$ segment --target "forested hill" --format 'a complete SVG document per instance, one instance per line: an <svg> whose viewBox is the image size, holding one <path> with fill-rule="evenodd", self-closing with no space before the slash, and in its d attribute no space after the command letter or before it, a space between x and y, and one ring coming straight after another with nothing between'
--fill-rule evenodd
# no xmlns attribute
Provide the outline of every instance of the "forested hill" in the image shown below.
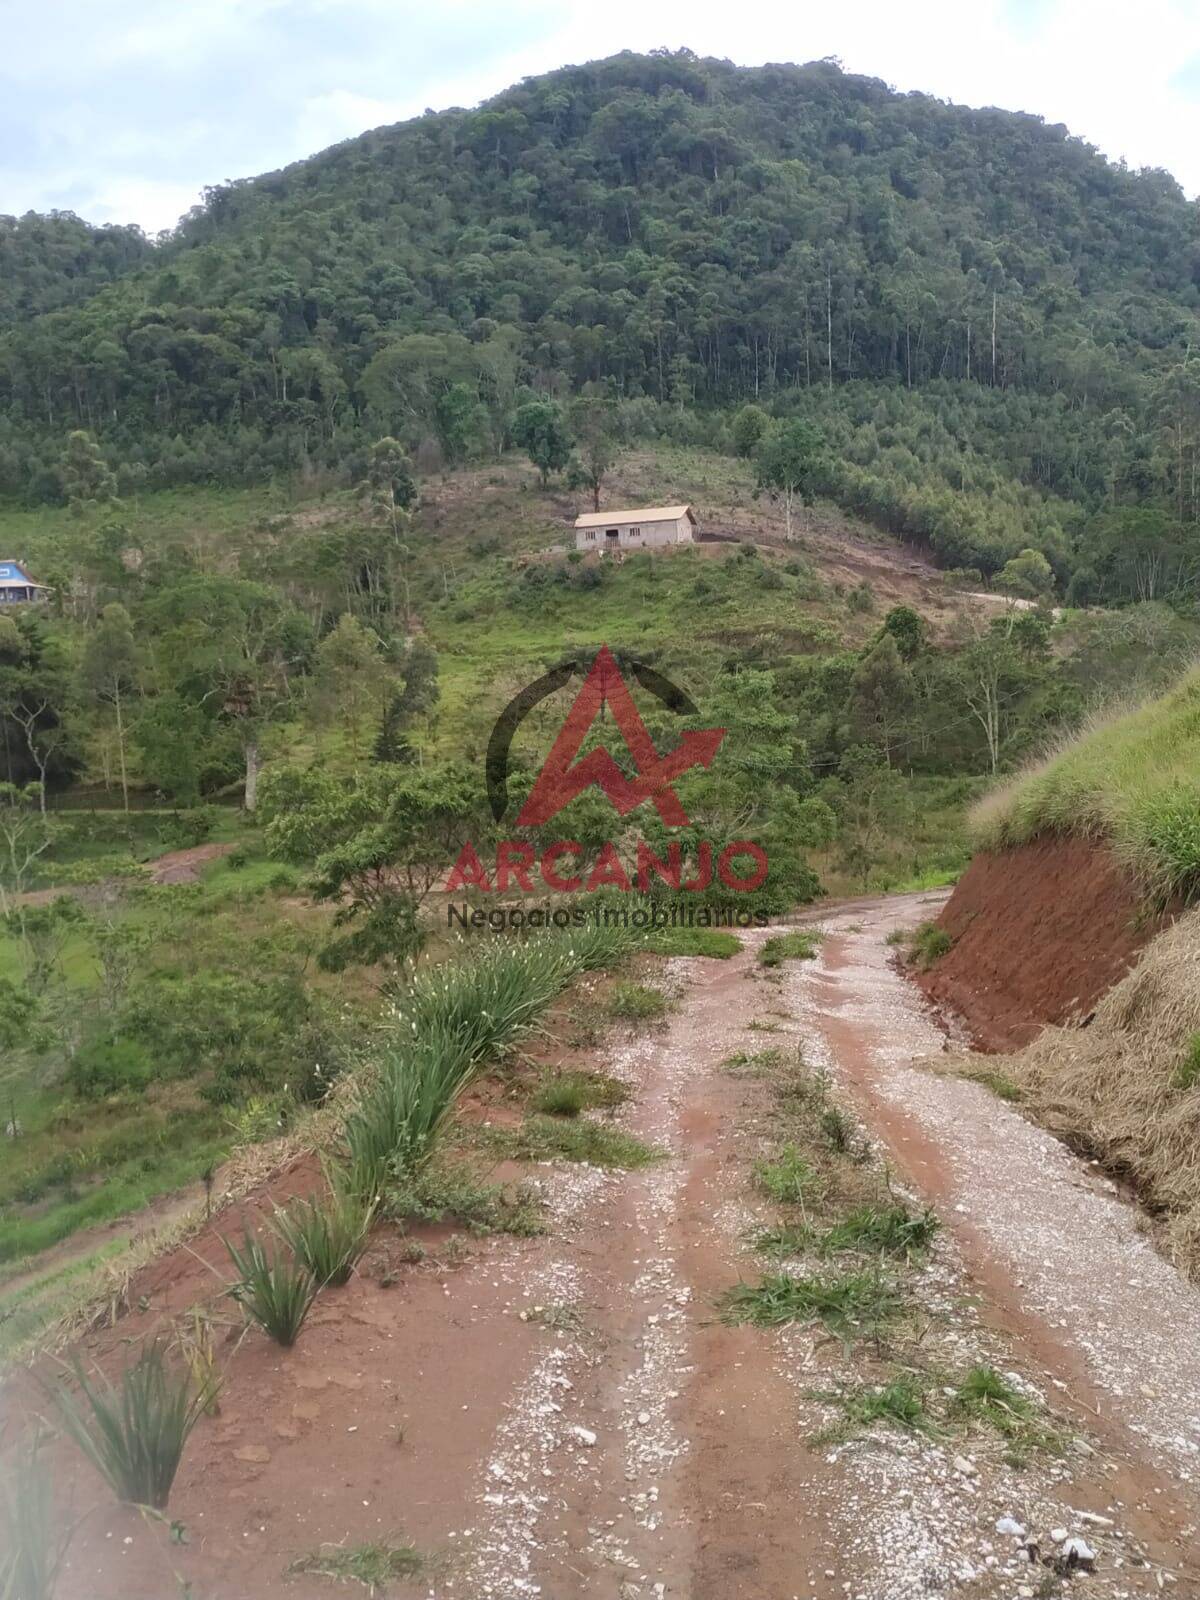
<svg viewBox="0 0 1200 1600"><path fill-rule="evenodd" d="M27 297L0 301L13 323L0 338L0 493L52 497L64 431L91 428L114 465L149 483L248 478L314 461L338 468L381 432L438 444L451 457L501 444L522 388L566 395L590 383L642 406L639 427L702 432L717 411L749 399L812 412L859 476L890 449L887 429L909 428L907 488L966 494L1000 496L1010 532L982 528L941 553L951 561L981 545L1064 544L1077 510L1156 495L1184 521L1194 515L1200 385L1186 359L1200 343L1200 210L1165 172L1126 172L1062 129L1025 114L962 108L844 73L832 62L746 69L681 53L621 56L526 81L476 111L448 111L363 135L279 173L215 188L172 237L86 301L29 318ZM850 477L831 486L846 503L917 537L887 493ZM40 305L71 299L42 282Z"/></svg>

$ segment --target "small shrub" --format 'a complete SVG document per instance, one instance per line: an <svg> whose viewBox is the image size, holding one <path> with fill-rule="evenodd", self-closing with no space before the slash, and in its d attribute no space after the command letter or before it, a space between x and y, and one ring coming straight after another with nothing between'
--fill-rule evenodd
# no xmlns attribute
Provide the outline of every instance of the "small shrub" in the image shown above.
<svg viewBox="0 0 1200 1600"><path fill-rule="evenodd" d="M782 1147L774 1159L756 1162L754 1169L755 1182L762 1193L779 1204L802 1204L815 1184L815 1172L796 1146L789 1144Z"/></svg>
<svg viewBox="0 0 1200 1600"><path fill-rule="evenodd" d="M644 1021L658 1019L665 1015L668 1009L667 997L660 989L630 981L623 981L615 983L606 1003L606 1009L613 1018L629 1021Z"/></svg>
<svg viewBox="0 0 1200 1600"><path fill-rule="evenodd" d="M666 928L652 932L645 948L662 956L696 956L719 959L726 959L739 953L742 947L741 942L734 934L722 929L680 926L676 928Z"/></svg>
<svg viewBox="0 0 1200 1600"><path fill-rule="evenodd" d="M803 929L769 937L759 949L759 963L768 968L778 968L785 960L800 959L815 959L823 936L819 930Z"/></svg>
<svg viewBox="0 0 1200 1600"><path fill-rule="evenodd" d="M538 1162L560 1159L607 1168L636 1169L660 1160L663 1153L617 1127L583 1118L569 1121L547 1116L533 1116L518 1129L489 1128L485 1135L486 1142L501 1155L521 1161Z"/></svg>
<svg viewBox="0 0 1200 1600"><path fill-rule="evenodd" d="M189 1373L172 1373L159 1343L146 1347L136 1363L123 1372L118 1390L101 1376L89 1380L77 1361L72 1369L85 1405L60 1388L53 1394L65 1429L120 1500L161 1510L166 1506L186 1441L201 1413L210 1405L216 1390L211 1386L196 1388Z"/></svg>
<svg viewBox="0 0 1200 1600"><path fill-rule="evenodd" d="M227 1238L224 1242L239 1276L228 1292L240 1304L247 1315L284 1348L291 1347L299 1334L318 1289L317 1281L306 1267L277 1250L269 1258L260 1241L246 1231L240 1249Z"/></svg>
<svg viewBox="0 0 1200 1600"><path fill-rule="evenodd" d="M154 1063L145 1048L133 1039L99 1039L84 1045L75 1055L68 1072L68 1078L75 1093L83 1098L98 1099L130 1089L137 1090L144 1088L154 1075Z"/></svg>
<svg viewBox="0 0 1200 1600"><path fill-rule="evenodd" d="M236 1145L241 1146L263 1142L280 1134L285 1125L282 1103L277 1099L253 1094L245 1105L230 1113L226 1119ZM230 1085L231 1094L236 1093L236 1085Z"/></svg>
<svg viewBox="0 0 1200 1600"><path fill-rule="evenodd" d="M532 1103L535 1110L546 1115L574 1117L587 1109L616 1107L627 1099L630 1091L618 1080L604 1075L585 1073L565 1073L549 1078L534 1096Z"/></svg>
<svg viewBox="0 0 1200 1600"><path fill-rule="evenodd" d="M913 934L909 946L913 963L921 970L928 970L953 947L953 940L946 930L931 922L925 922Z"/></svg>
<svg viewBox="0 0 1200 1600"><path fill-rule="evenodd" d="M377 1204L334 1184L327 1199L320 1203L304 1200L296 1200L284 1211L277 1212L274 1222L275 1231L320 1287L345 1285L367 1244Z"/></svg>
<svg viewBox="0 0 1200 1600"><path fill-rule="evenodd" d="M505 1234L531 1238L545 1231L543 1202L532 1185L505 1186L481 1183L464 1162L454 1162L427 1167L416 1178L392 1187L386 1200L389 1214L398 1218L437 1222L452 1218L476 1234Z"/></svg>

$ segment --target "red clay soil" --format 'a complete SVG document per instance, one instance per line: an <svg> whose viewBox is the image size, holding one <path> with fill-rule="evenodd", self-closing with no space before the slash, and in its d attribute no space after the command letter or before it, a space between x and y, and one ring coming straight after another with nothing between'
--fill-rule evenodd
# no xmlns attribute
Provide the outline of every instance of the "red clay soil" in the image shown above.
<svg viewBox="0 0 1200 1600"><path fill-rule="evenodd" d="M955 940L952 950L916 980L932 1000L962 1017L979 1049L1004 1052L1027 1044L1045 1026L1087 1016L1101 996L1126 973L1141 948L1175 913L1151 914L1106 847L1085 840L1056 838L974 858L936 921Z"/></svg>

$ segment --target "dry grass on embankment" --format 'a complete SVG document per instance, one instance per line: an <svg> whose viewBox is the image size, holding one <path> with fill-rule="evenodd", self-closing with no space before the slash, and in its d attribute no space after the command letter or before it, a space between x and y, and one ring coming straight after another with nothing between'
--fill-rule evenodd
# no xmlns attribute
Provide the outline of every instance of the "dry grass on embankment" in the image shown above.
<svg viewBox="0 0 1200 1600"><path fill-rule="evenodd" d="M1186 1274L1200 1280L1200 909L1187 913L1146 947L1136 967L1100 1001L1088 1026L1047 1027L1031 1045L1011 1056L988 1058L989 1077L1014 1084L1024 1106L1040 1122L1075 1148L1099 1159L1111 1171L1128 1179L1151 1211L1160 1219L1163 1247Z"/></svg>

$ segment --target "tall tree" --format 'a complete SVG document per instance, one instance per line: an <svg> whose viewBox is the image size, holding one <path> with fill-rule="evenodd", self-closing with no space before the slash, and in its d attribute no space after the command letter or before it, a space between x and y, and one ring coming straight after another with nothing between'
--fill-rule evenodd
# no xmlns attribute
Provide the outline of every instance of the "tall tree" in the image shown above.
<svg viewBox="0 0 1200 1600"><path fill-rule="evenodd" d="M791 540L793 507L797 501L805 505L811 505L824 452L824 439L819 429L805 419L795 419L774 429L763 438L756 452L758 485L780 495L784 501L786 537Z"/></svg>
<svg viewBox="0 0 1200 1600"><path fill-rule="evenodd" d="M513 419L512 432L515 443L526 451L532 463L538 468L544 488L550 473L560 471L568 465L571 453L571 437L561 409L553 400L534 400L519 407Z"/></svg>
<svg viewBox="0 0 1200 1600"><path fill-rule="evenodd" d="M95 702L110 707L114 717L124 811L129 813L129 787L127 757L127 703L137 689L139 665L137 649L130 617L124 606L113 602L104 608L98 623L88 637L80 664L81 683L85 694Z"/></svg>

